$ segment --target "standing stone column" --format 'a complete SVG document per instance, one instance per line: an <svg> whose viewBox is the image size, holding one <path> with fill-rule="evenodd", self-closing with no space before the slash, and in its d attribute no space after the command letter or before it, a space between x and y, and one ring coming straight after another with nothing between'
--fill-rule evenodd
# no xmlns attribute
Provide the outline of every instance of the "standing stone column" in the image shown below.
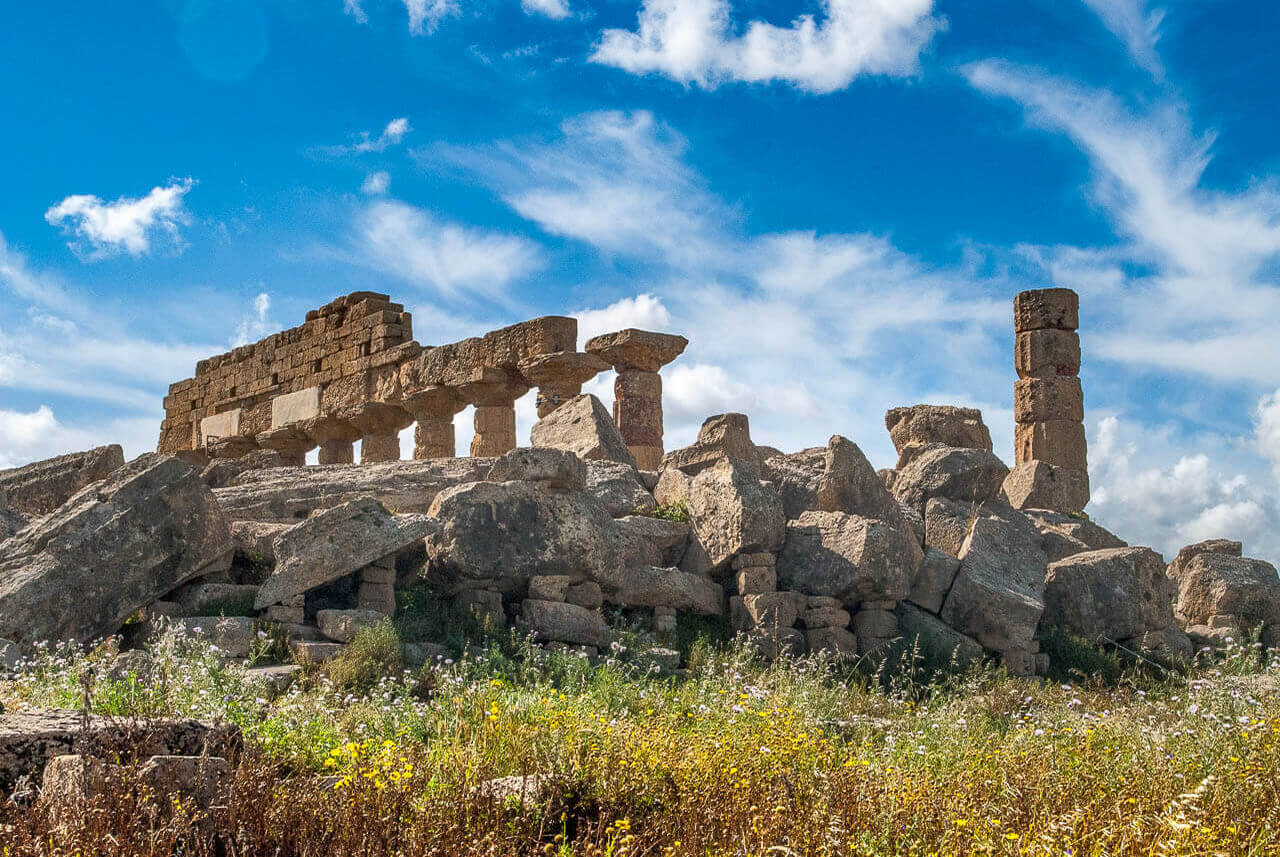
<svg viewBox="0 0 1280 857"><path fill-rule="evenodd" d="M663 439L662 382L658 370L679 356L689 343L683 336L629 329L596 337L587 342L585 350L600 357L617 370L615 385L614 419L623 438L641 470L656 470L660 466L664 452Z"/></svg>
<svg viewBox="0 0 1280 857"><path fill-rule="evenodd" d="M259 433L256 437L258 443L262 448L275 450L279 453L285 466L304 466L306 453L315 446L315 442L298 427L293 424Z"/></svg>
<svg viewBox="0 0 1280 857"><path fill-rule="evenodd" d="M1015 384L1014 404L1016 425L1015 442L1017 468L1006 483L1006 493L1019 508L1039 507L1071 512L1081 512L1090 499L1082 385L1078 376L1081 356L1078 328L1079 302L1077 294L1069 289L1056 288L1021 292L1015 299L1016 367L1019 380Z"/></svg>
<svg viewBox="0 0 1280 857"><path fill-rule="evenodd" d="M531 358L518 364L521 374L538 388L537 403L537 414L540 420L553 412L563 404L581 393L583 384L611 366L597 356L588 353L567 351L552 353Z"/></svg>
<svg viewBox="0 0 1280 857"><path fill-rule="evenodd" d="M460 392L467 401L475 406L474 421L475 432L470 451L471 457L498 457L515 448L517 444L514 402L531 388L529 382L517 373L486 367L476 371L474 380L461 385Z"/></svg>
<svg viewBox="0 0 1280 857"><path fill-rule="evenodd" d="M320 416L300 423L299 427L310 437L314 444L320 447L318 458L318 464L354 464L353 442L361 437L361 431L349 422L334 416Z"/></svg>
<svg viewBox="0 0 1280 857"><path fill-rule="evenodd" d="M414 422L409 412L398 405L384 402L367 402L343 412L342 416L361 432L361 463L368 463L400 460L399 432Z"/></svg>
<svg viewBox="0 0 1280 857"><path fill-rule="evenodd" d="M467 403L456 389L442 385L432 385L404 396L403 405L416 420L414 460L456 457L456 441L453 417L466 407Z"/></svg>

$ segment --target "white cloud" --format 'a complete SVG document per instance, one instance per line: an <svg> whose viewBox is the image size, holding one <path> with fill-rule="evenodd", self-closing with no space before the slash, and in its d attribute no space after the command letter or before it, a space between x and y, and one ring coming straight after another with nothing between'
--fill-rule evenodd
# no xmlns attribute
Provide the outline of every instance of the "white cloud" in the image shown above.
<svg viewBox="0 0 1280 857"><path fill-rule="evenodd" d="M409 29L412 34L419 35L434 33L440 23L444 18L458 15L460 8L456 0L400 0L408 14ZM363 0L344 0L344 12L360 23L369 23Z"/></svg>
<svg viewBox="0 0 1280 857"><path fill-rule="evenodd" d="M391 179L389 173L385 171L377 171L367 175L361 187L362 193L372 196L381 196L387 194L390 188Z"/></svg>
<svg viewBox="0 0 1280 857"><path fill-rule="evenodd" d="M1236 465L1247 466L1221 438L1203 437L1186 440L1177 437L1171 427L1152 427L1111 415L1099 421L1091 440L1090 463L1093 498L1089 511L1094 519L1126 539L1151 546L1170 557L1183 545L1210 538L1231 538L1244 541L1248 552L1266 557L1280 556L1280 512L1271 485L1257 482L1234 470ZM1201 446L1208 451L1187 452L1186 447Z"/></svg>
<svg viewBox="0 0 1280 857"><path fill-rule="evenodd" d="M946 23L931 14L934 0L822 0L823 20L816 20L812 14L801 14L786 28L760 20L751 21L739 37L728 0L642 0L636 31L606 29L590 59L637 74L658 73L685 84L694 83L709 90L729 81L761 83L780 81L809 92L826 93L845 88L859 75L909 76L918 73L920 54Z"/></svg>
<svg viewBox="0 0 1280 857"><path fill-rule="evenodd" d="M269 315L271 303L269 293L263 292L256 295L252 303L252 314L242 319L238 325L231 347L238 347L261 339L278 329L277 325L269 319Z"/></svg>
<svg viewBox="0 0 1280 857"><path fill-rule="evenodd" d="M1147 11L1145 0L1082 0L1100 18L1103 23L1125 46L1133 61L1158 79L1163 78L1163 68L1156 47L1159 36L1159 28L1164 16L1164 10Z"/></svg>
<svg viewBox="0 0 1280 857"><path fill-rule="evenodd" d="M108 443L119 443L125 448L126 460L147 451L153 451L158 437L158 422L153 419L115 419L90 425L65 425L57 419L49 406L41 405L34 411L28 412L0 409L0 469L20 466L73 451L88 449Z"/></svg>
<svg viewBox="0 0 1280 857"><path fill-rule="evenodd" d="M572 313L578 320L580 346L595 336L630 328L650 330L668 330L671 325L671 315L660 298L648 293L644 293L628 298L624 298L601 309L583 310Z"/></svg>
<svg viewBox="0 0 1280 857"><path fill-rule="evenodd" d="M981 62L963 69L970 83L983 93L1012 99L1024 106L1031 124L1068 135L1089 158L1095 174L1094 200L1115 225L1122 242L1112 248L1021 248L1023 253L1049 270L1058 284L1079 288L1087 306L1108 307L1103 326L1089 338L1093 355L1179 373L1194 373L1229 382L1280 386L1280 361L1276 360L1274 331L1280 323L1280 285L1274 276L1280 253L1280 184L1263 179L1234 194L1208 188L1203 176L1210 162L1212 134L1194 134L1185 106L1170 97L1141 113L1111 93L1096 91L1002 62Z"/></svg>
<svg viewBox="0 0 1280 857"><path fill-rule="evenodd" d="M570 15L571 11L567 0L522 0L522 8L526 14L535 15L540 15L557 20L565 19Z"/></svg>
<svg viewBox="0 0 1280 857"><path fill-rule="evenodd" d="M391 147L399 145L412 130L409 120L404 117L391 119L376 138L368 131L361 131L358 141L349 145L342 145L329 147L325 150L336 154L353 153L360 154L374 152L382 152Z"/></svg>
<svg viewBox="0 0 1280 857"><path fill-rule="evenodd" d="M1255 412L1255 437L1256 449L1261 456L1270 462L1277 479L1280 480L1280 389L1261 398Z"/></svg>
<svg viewBox="0 0 1280 857"><path fill-rule="evenodd" d="M173 249L180 251L185 247L180 234L180 227L190 222L190 217L184 205L184 198L194 185L194 180L187 178L151 190L146 196L139 198L122 197L109 204L95 195L71 195L45 212L46 221L74 237L68 246L85 259L99 259L123 253L136 257L148 254L157 237L166 239Z"/></svg>
<svg viewBox="0 0 1280 857"><path fill-rule="evenodd" d="M397 201L373 201L358 214L356 229L359 250L366 264L452 300L480 297L505 301L507 287L542 265L540 248L523 237L466 226L443 220L428 211Z"/></svg>

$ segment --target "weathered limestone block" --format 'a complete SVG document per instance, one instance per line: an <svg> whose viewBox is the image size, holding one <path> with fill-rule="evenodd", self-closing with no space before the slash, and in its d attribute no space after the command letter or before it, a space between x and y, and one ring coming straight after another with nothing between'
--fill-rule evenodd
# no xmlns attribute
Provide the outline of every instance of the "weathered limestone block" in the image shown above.
<svg viewBox="0 0 1280 857"><path fill-rule="evenodd" d="M240 434L243 409L237 408L204 417L199 424L199 445L206 448L212 440L223 438L234 437Z"/></svg>
<svg viewBox="0 0 1280 857"><path fill-rule="evenodd" d="M360 430L347 421L333 416L322 415L313 419L302 421L294 424L310 438L314 446L319 446L318 463L322 465L335 464L350 464L354 462L353 442L361 437Z"/></svg>
<svg viewBox="0 0 1280 857"><path fill-rule="evenodd" d="M494 590L474 588L459 590L455 596L458 603L468 608L470 613L488 627L499 629L506 625L506 612L502 593Z"/></svg>
<svg viewBox="0 0 1280 857"><path fill-rule="evenodd" d="M478 482L454 487L439 494L429 513L443 526L427 538L427 548L433 571L456 588L488 588L508 593L524 592L529 578L538 575L570 575L575 581L594 580L608 588L618 585L623 572L624 542L621 530L599 501L587 492L551 492L525 482Z"/></svg>
<svg viewBox="0 0 1280 857"><path fill-rule="evenodd" d="M1094 551L1078 554L1049 565L1045 580L1043 626L1060 628L1094 641L1119 641L1139 637L1146 633L1176 626L1173 610L1174 587L1165 574L1165 563L1160 556L1148 548L1137 547Z"/></svg>
<svg viewBox="0 0 1280 857"><path fill-rule="evenodd" d="M787 524L785 543L777 558L777 584L788 590L837 598L845 605L855 606L864 601L875 600L897 601L906 596L923 551L907 534L885 522L837 512L807 512Z"/></svg>
<svg viewBox="0 0 1280 857"><path fill-rule="evenodd" d="M568 587L565 600L569 603L590 610L599 610L603 605L603 591L599 584L593 581L585 581Z"/></svg>
<svg viewBox="0 0 1280 857"><path fill-rule="evenodd" d="M859 640L868 639L891 639L898 635L898 622L896 614L890 610L872 609L863 609L854 614L852 618L852 627Z"/></svg>
<svg viewBox="0 0 1280 857"><path fill-rule="evenodd" d="M813 652L825 652L840 660L853 660L858 654L858 641L856 636L845 628L834 626L828 626L809 629L805 631L805 641L809 650Z"/></svg>
<svg viewBox="0 0 1280 857"><path fill-rule="evenodd" d="M115 632L133 613L181 585L202 576L227 571L234 551L227 521L212 495L192 467L174 458L147 454L112 472L105 480L88 485L48 516L35 522L4 544L6 554L0 560L0 637L25 647L37 641L74 640L85 641Z"/></svg>
<svg viewBox="0 0 1280 857"><path fill-rule="evenodd" d="M690 526L687 522L671 521L639 515L617 517L616 522L622 534L626 547L627 565L643 565L665 567L677 567L685 555L691 532Z"/></svg>
<svg viewBox="0 0 1280 857"><path fill-rule="evenodd" d="M829 440L824 457L824 469L816 488L817 510L843 512L882 520L904 529L909 529L900 504L882 483L871 464L857 445L837 434Z"/></svg>
<svg viewBox="0 0 1280 857"><path fill-rule="evenodd" d="M901 634L907 649L918 648L921 653L935 662L953 664L962 669L973 663L982 661L984 654L983 647L975 640L955 630L931 613L907 603L901 603L896 610Z"/></svg>
<svg viewBox="0 0 1280 857"><path fill-rule="evenodd" d="M587 491L601 501L611 516L615 518L632 515L639 509L652 509L656 504L655 496L645 488L641 480L642 476L633 466L609 461L587 461Z"/></svg>
<svg viewBox="0 0 1280 857"><path fill-rule="evenodd" d="M564 401L552 412L535 423L531 432L531 442L534 447L545 447L572 452L584 460L599 460L616 462L635 467L635 459L603 404L594 395L586 394Z"/></svg>
<svg viewBox="0 0 1280 857"><path fill-rule="evenodd" d="M919 444L979 449L989 452L993 449L990 434L978 409L923 404L891 409L886 413L885 422L896 450L901 454L907 446Z"/></svg>
<svg viewBox="0 0 1280 857"><path fill-rule="evenodd" d="M347 610L327 609L316 612L316 621L320 631L326 638L339 643L350 643L362 629L375 625L386 618L385 614L376 611L364 609Z"/></svg>
<svg viewBox="0 0 1280 857"><path fill-rule="evenodd" d="M231 753L239 742L239 732L233 727L192 720L156 719L140 722L90 715L87 729L83 728L83 714L77 710L54 709L35 712L0 715L0 791L8 795L20 778L29 777L39 780L48 763L54 758L75 752L133 762L155 755L206 755L214 757Z"/></svg>
<svg viewBox="0 0 1280 857"><path fill-rule="evenodd" d="M316 445L312 439L296 425L289 425L262 432L255 436L256 443L264 449L276 451L280 457L282 466L297 467L304 466L306 453Z"/></svg>
<svg viewBox="0 0 1280 857"><path fill-rule="evenodd" d="M771 454L764 457L761 469L762 476L776 486L782 498L785 514L788 520L797 518L806 511L818 510L817 490L826 468L827 449L823 447L814 447L790 454Z"/></svg>
<svg viewBox="0 0 1280 857"><path fill-rule="evenodd" d="M1235 617L1241 631L1280 622L1280 579L1274 566L1265 561L1233 556L1226 553L1204 552L1192 554L1190 558L1169 569L1178 588L1176 611L1187 625L1209 624L1212 617L1225 616Z"/></svg>
<svg viewBox="0 0 1280 857"><path fill-rule="evenodd" d="M1084 406L1082 386L1079 378L1074 376L1023 377L1014 383L1014 410L1016 423L1032 423L1056 420L1084 421Z"/></svg>
<svg viewBox="0 0 1280 857"><path fill-rule="evenodd" d="M580 645L601 646L606 641L607 626L599 613L572 604L526 599L522 604L522 621L539 639Z"/></svg>
<svg viewBox="0 0 1280 857"><path fill-rule="evenodd" d="M1227 539L1211 539L1185 546L1181 549L1168 568L1168 575L1175 580L1180 580L1184 575L1186 567L1196 556L1206 553L1219 554L1236 557L1243 557L1243 546L1241 542Z"/></svg>
<svg viewBox="0 0 1280 857"><path fill-rule="evenodd" d="M220 506L232 521L250 521L266 523L295 523L320 510L329 509L360 498L372 498L399 512L426 512L440 491L456 485L483 480L492 465L492 460L459 458L409 462L405 461L365 465L319 466L245 472L232 485L214 492Z"/></svg>
<svg viewBox="0 0 1280 857"><path fill-rule="evenodd" d="M234 436L211 437L206 440L205 451L214 462L219 459L240 459L260 449L254 436Z"/></svg>
<svg viewBox="0 0 1280 857"><path fill-rule="evenodd" d="M1036 460L1069 470L1087 471L1087 445L1085 427L1079 422L1060 420L1030 424L1016 424L1015 429L1015 447L1017 463L1022 463Z"/></svg>
<svg viewBox="0 0 1280 857"><path fill-rule="evenodd" d="M365 402L343 410L340 414L361 432L361 464L400 460L400 450L399 433L415 421L407 410L397 405L383 402Z"/></svg>
<svg viewBox="0 0 1280 857"><path fill-rule="evenodd" d="M1045 510L1024 510L1024 514L1039 531L1043 539L1042 546L1052 563L1068 556L1086 551L1128 547L1128 544L1097 524L1081 516Z"/></svg>
<svg viewBox="0 0 1280 857"><path fill-rule="evenodd" d="M1006 478L1002 486L1001 497L1016 509L1043 509L1069 513L1083 511L1090 498L1088 474L1084 469L1071 469L1054 465L1042 460L1030 460L1018 464Z"/></svg>
<svg viewBox="0 0 1280 857"><path fill-rule="evenodd" d="M1038 377L1075 376L1079 374L1081 362L1081 352L1078 334L1072 331L1052 329L1040 329L1017 334L1015 357L1015 366L1020 379Z"/></svg>
<svg viewBox="0 0 1280 857"><path fill-rule="evenodd" d="M930 547L925 550L924 559L916 573L906 600L934 614L940 612L961 564L959 559L934 547Z"/></svg>
<svg viewBox="0 0 1280 857"><path fill-rule="evenodd" d="M1194 653L1194 647L1190 636L1176 625L1162 630L1145 632L1141 637L1129 642L1142 650L1152 652L1176 659L1183 660L1190 660Z"/></svg>
<svg viewBox="0 0 1280 857"><path fill-rule="evenodd" d="M681 336L647 331L631 328L613 333L596 336L586 343L584 351L596 355L617 369L633 369L656 373L665 365L676 359L687 348L688 340Z"/></svg>
<svg viewBox="0 0 1280 857"><path fill-rule="evenodd" d="M48 514L56 509L87 485L106 478L115 470L124 465L122 447L113 444L32 463L18 468L0 470L0 494L8 498L0 504L26 517Z"/></svg>
<svg viewBox="0 0 1280 857"><path fill-rule="evenodd" d="M624 570L619 586L611 593L606 586L606 596L610 602L632 607L663 607L710 616L721 615L724 610L724 596L722 587L706 577L671 568L641 566Z"/></svg>
<svg viewBox="0 0 1280 857"><path fill-rule="evenodd" d="M664 456L662 463L663 469L676 468L693 477L725 457L746 461L759 469L763 460L759 450L751 440L748 416L738 413L726 413L707 418L701 426L697 441L691 446L673 451Z"/></svg>
<svg viewBox="0 0 1280 857"><path fill-rule="evenodd" d="M793 628L756 628L747 634L747 642L752 645L763 659L771 661L786 657L797 657L804 654L807 648L807 637L804 631ZM815 632L822 641L840 646L836 654L847 658L853 656L849 644L836 633L826 633L829 629L824 629L820 632ZM856 641L851 648L856 650Z"/></svg>
<svg viewBox="0 0 1280 857"><path fill-rule="evenodd" d="M516 448L504 454L495 461L487 476L485 481L498 483L520 481L534 484L554 491L579 492L586 488L587 468L584 462L574 453L552 448Z"/></svg>
<svg viewBox="0 0 1280 857"><path fill-rule="evenodd" d="M346 645L341 643L304 640L292 641L291 646L295 662L301 664L322 664L342 654L346 649Z"/></svg>
<svg viewBox="0 0 1280 857"><path fill-rule="evenodd" d="M582 385L600 373L610 369L610 365L595 355L573 351L564 351L532 357L519 363L519 372L539 389L536 403L538 418L544 419L580 394Z"/></svg>
<svg viewBox="0 0 1280 857"><path fill-rule="evenodd" d="M738 570L735 578L738 595L749 595L777 591L777 572L775 566L755 566Z"/></svg>
<svg viewBox="0 0 1280 857"><path fill-rule="evenodd" d="M415 514L393 515L377 500L364 497L318 513L276 538L274 548L278 561L275 571L262 585L255 600L255 608L260 610L350 574L386 556L394 554L440 529L438 522L427 516Z"/></svg>
<svg viewBox="0 0 1280 857"><path fill-rule="evenodd" d="M375 612L384 617L393 617L396 612L396 605L394 585L388 582L377 582L366 580L362 580L357 589L357 607L361 610L366 610Z"/></svg>
<svg viewBox="0 0 1280 857"><path fill-rule="evenodd" d="M783 542L785 521L781 500L776 490L760 481L758 472L749 462L725 458L694 476L689 486L688 506L697 541L713 569L725 568L736 554L776 551Z"/></svg>
<svg viewBox="0 0 1280 857"><path fill-rule="evenodd" d="M899 469L893 485L893 494L901 503L921 510L926 518L926 530L928 525L926 504L930 499L939 497L962 503L979 504L998 497L1009 470L993 453L976 449L936 446L923 448L904 466Z"/></svg>
<svg viewBox="0 0 1280 857"><path fill-rule="evenodd" d="M802 626L808 629L826 628L831 627L848 628L851 621L850 613L838 606L823 606L819 607L807 606L800 615L800 622Z"/></svg>
<svg viewBox="0 0 1280 857"><path fill-rule="evenodd" d="M747 630L752 627L775 628L786 628L795 626L802 612L806 609L806 598L802 594L793 592L770 592L740 596L741 601L736 600L732 603L737 607L740 603L740 613L734 620L739 623L738 630Z"/></svg>
<svg viewBox="0 0 1280 857"><path fill-rule="evenodd" d="M527 598L541 601L562 602L567 600L568 589L573 582L573 578L566 575L538 575L530 578L528 586Z"/></svg>
<svg viewBox="0 0 1280 857"><path fill-rule="evenodd" d="M1014 303L1015 328L1018 333L1042 329L1077 330L1079 325L1079 298L1074 291L1064 288L1051 288L1023 291L1016 296Z"/></svg>
<svg viewBox="0 0 1280 857"><path fill-rule="evenodd" d="M978 640L984 647L1003 653L1028 649L1044 608L1044 582L1048 563L1035 528L1019 513L1006 506L987 504L981 507L960 554L961 566L941 611L941 618L951 627Z"/></svg>
<svg viewBox="0 0 1280 857"><path fill-rule="evenodd" d="M271 429L278 429L321 417L321 401L322 391L319 386L313 386L303 389L274 397L271 401Z"/></svg>

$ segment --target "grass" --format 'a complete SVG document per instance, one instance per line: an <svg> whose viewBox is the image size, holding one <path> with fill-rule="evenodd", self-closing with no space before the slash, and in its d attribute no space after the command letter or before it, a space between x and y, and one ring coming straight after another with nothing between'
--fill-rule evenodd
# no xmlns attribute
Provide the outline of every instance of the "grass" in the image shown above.
<svg viewBox="0 0 1280 857"><path fill-rule="evenodd" d="M223 664L202 647L165 637L152 654L162 678L151 683L98 681L92 690L95 710L118 715L178 715L229 719L244 730L247 752L236 764L236 783L202 827L192 818L154 825L128 780L79 818L57 824L41 809L0 808L0 835L8 854L398 854L711 855L746 854L1265 855L1280 852L1280 663L1247 645L1180 675L1121 669L1106 681L1028 683L988 668L921 683L839 667L819 657L766 666L743 648L702 635L688 676L671 680L641 674L621 644L599 663L545 652L516 637L474 648L416 671L384 674L368 685L373 669L331 665L271 703L240 666ZM78 707L81 674L113 656L110 646L87 652L47 652L16 679L0 682L0 699L9 711L54 705ZM537 774L539 786L521 797L497 798L481 784L496 777ZM395 633L389 626L369 630L359 657L384 669Z"/></svg>

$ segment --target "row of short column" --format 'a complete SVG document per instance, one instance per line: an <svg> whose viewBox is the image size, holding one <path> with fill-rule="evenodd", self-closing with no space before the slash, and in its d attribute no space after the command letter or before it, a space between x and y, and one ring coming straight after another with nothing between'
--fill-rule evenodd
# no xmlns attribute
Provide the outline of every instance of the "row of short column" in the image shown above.
<svg viewBox="0 0 1280 857"><path fill-rule="evenodd" d="M433 385L407 393L397 402L369 402L331 414L322 414L318 387L282 396L273 401L273 428L251 437L234 438L219 444L216 454L222 458L264 448L277 451L287 466L302 466L309 451L319 447L319 464L354 464L354 442L362 442L361 462L391 461L400 459L399 432L416 423L413 459L421 460L455 456L456 444L454 417L468 406L474 406L474 435L469 453L476 457L497 457L517 447L515 401L536 385L538 389L536 408L540 420L580 394L585 383L610 368L616 370L614 417L620 433L642 469L658 470L663 454L662 382L658 370L683 352L688 340L678 336L630 329L590 339L584 352L568 351L540 355L522 362L517 369L480 367L458 385Z"/></svg>

